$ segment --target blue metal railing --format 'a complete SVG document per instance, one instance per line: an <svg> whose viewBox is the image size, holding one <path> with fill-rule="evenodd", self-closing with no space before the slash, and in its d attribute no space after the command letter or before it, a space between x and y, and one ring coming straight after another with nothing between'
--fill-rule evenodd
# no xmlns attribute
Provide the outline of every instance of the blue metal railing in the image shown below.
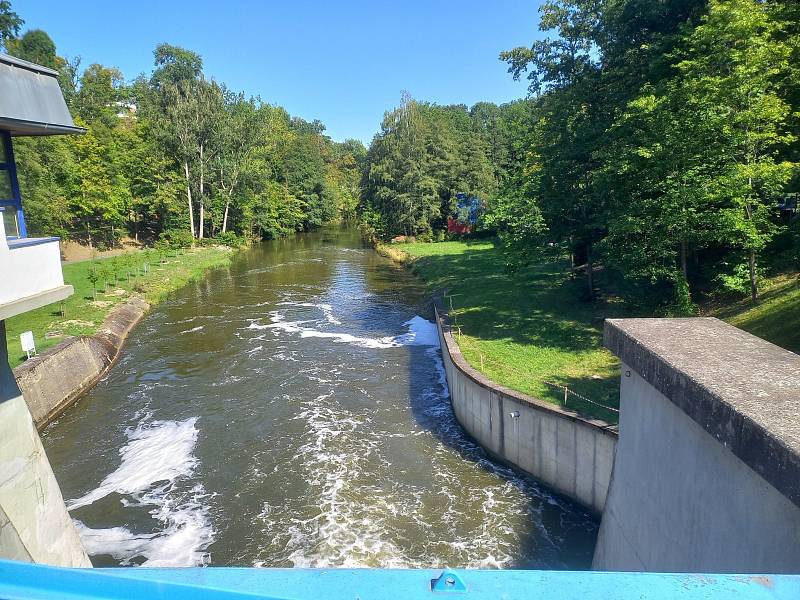
<svg viewBox="0 0 800 600"><path fill-rule="evenodd" d="M197 597L209 600L261 599L328 600L416 600L454 597L466 600L533 599L557 600L630 599L674 600L678 599L715 600L745 598L752 599L800 599L800 575L723 575L494 570L460 570L308 569L204 568L165 569L137 568L97 569L67 569L0 560L0 598L7 600L25 599L44 600L69 598L108 599L138 598L180 600Z"/></svg>

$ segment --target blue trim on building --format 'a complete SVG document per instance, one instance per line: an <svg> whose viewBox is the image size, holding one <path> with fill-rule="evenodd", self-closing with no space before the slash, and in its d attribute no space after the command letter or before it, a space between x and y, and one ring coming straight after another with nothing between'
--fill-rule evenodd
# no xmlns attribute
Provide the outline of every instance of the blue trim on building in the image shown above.
<svg viewBox="0 0 800 600"><path fill-rule="evenodd" d="M176 569L126 568L104 569L66 569L9 561L0 561L0 599L34 598L45 600L68 597L91 599L141 598L178 600L201 598L208 600L249 599L340 600L360 598L374 600L430 600L452 597L466 600L533 599L555 600L630 599L668 600L793 599L800 597L800 575L732 575L493 570L481 570L327 569L186 568Z"/></svg>
<svg viewBox="0 0 800 600"><path fill-rule="evenodd" d="M18 236L8 236L10 239L27 237L27 229L23 209L12 142L10 133L6 131L0 131L0 144L3 144L5 150L6 162L0 164L0 169L9 173L12 197L0 199L0 203L15 208L17 215Z"/></svg>

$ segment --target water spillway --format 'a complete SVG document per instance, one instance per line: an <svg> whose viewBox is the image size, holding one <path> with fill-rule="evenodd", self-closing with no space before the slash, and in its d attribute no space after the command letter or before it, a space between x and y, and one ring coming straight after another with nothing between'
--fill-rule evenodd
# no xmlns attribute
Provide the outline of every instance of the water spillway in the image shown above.
<svg viewBox="0 0 800 600"><path fill-rule="evenodd" d="M231 266L179 291L153 310L132 335L118 365L90 393L46 429L42 439L72 516L95 566L130 565L165 566L295 566L589 568L596 538L597 522L577 506L516 471L492 462L462 431L452 415L434 324L420 315L426 300L420 283L406 271L362 247L353 231L326 230L254 246Z"/></svg>

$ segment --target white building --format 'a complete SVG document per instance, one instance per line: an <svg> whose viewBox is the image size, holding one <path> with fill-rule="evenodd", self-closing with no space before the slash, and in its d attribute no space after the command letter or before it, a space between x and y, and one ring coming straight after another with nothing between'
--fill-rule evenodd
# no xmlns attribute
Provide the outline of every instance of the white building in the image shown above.
<svg viewBox="0 0 800 600"><path fill-rule="evenodd" d="M62 496L28 409L8 362L5 319L63 299L72 294L72 287L63 283L58 237L32 238L28 236L14 158L12 138L16 137L84 133L74 125L59 87L56 71L0 54L0 215L2 222L0 228L0 557L4 558L67 566L91 566L76 530L65 508ZM47 375L58 378L58 372Z"/></svg>

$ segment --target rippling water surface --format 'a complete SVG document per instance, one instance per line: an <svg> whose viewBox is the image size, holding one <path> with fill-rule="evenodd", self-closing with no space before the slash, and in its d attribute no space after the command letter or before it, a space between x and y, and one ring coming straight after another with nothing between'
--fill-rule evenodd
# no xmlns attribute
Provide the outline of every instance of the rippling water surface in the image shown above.
<svg viewBox="0 0 800 600"><path fill-rule="evenodd" d="M353 232L327 230L256 246L238 257L230 269L216 271L157 306L134 332L119 363L89 394L46 430L43 440L70 510L95 565L187 566L191 565L300 566L588 568L598 526L590 516L529 478L492 462L463 433L451 413L434 325L424 318L424 294L414 277L360 245Z"/></svg>

